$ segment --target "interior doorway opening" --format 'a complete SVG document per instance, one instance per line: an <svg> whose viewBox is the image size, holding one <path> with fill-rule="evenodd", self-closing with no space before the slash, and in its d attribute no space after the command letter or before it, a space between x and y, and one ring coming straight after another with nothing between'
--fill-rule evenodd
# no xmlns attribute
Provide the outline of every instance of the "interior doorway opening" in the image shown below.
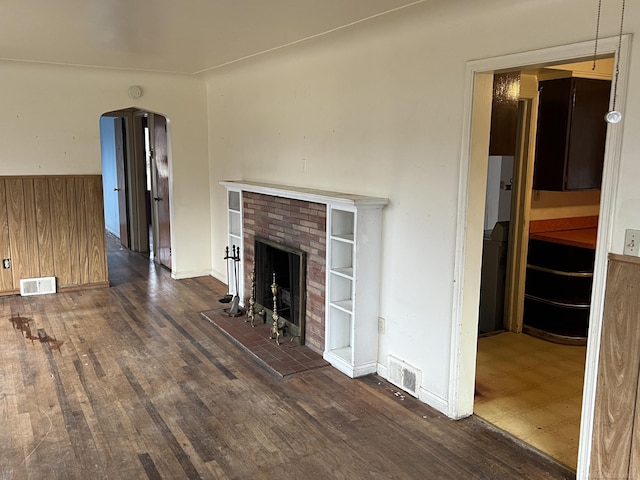
<svg viewBox="0 0 640 480"><path fill-rule="evenodd" d="M106 113L101 116L100 125L105 221L107 231L117 239L124 248L147 255L157 263L171 270L171 240L167 118L152 112L131 108Z"/></svg>
<svg viewBox="0 0 640 480"><path fill-rule="evenodd" d="M609 102L614 56L598 59L596 70L591 68L593 62L579 61L533 68L522 68L495 74L491 118L480 297L474 413L575 470L577 466L584 376L600 199L601 177L605 154L606 125L604 118ZM556 183L559 187L549 187L548 175L549 131L554 134L567 131L550 141L562 145L565 164ZM561 113L555 104L561 97L550 99L550 92L560 84L569 86L566 97L569 118L549 127ZM578 165L570 157L572 133L581 143L575 150L599 135L599 143L577 159L585 164ZM600 88L597 101L578 90L583 86ZM592 149L599 169L585 161ZM505 79L518 87L503 89ZM581 102L589 102L589 108L581 111ZM505 91L512 97L507 99L498 98ZM511 120L504 118L505 109Z"/></svg>

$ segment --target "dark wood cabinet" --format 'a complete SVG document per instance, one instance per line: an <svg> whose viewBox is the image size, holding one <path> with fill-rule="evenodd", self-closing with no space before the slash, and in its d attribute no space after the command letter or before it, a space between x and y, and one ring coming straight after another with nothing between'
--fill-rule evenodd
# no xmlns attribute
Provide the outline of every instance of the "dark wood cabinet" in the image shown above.
<svg viewBox="0 0 640 480"><path fill-rule="evenodd" d="M525 289L524 320L524 332L559 343L574 344L585 344L588 330L594 259L594 250L591 249L532 239L529 243Z"/></svg>
<svg viewBox="0 0 640 480"><path fill-rule="evenodd" d="M550 190L555 191L599 189L601 185L607 123L603 118L608 110L611 81L576 77L548 80L539 82L539 102L533 188L537 190Z"/></svg>

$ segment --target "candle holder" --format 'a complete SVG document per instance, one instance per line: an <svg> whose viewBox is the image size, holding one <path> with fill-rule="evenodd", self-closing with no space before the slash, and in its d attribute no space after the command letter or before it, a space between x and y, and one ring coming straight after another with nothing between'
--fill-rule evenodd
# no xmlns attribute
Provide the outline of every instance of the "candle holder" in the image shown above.
<svg viewBox="0 0 640 480"><path fill-rule="evenodd" d="M250 281L251 285L251 295L249 299L249 305L247 311L247 318L244 322L250 322L251 326L255 328L255 262L254 267L249 276Z"/></svg>
<svg viewBox="0 0 640 480"><path fill-rule="evenodd" d="M276 275L277 274L273 273L273 282L271 286L271 290L273 295L273 308L272 319L273 321L270 334L269 339L273 339L275 334L275 340L277 345L280 345L279 337L283 335L283 330L284 324L280 324L280 318L277 309L277 302L278 286L276 282Z"/></svg>

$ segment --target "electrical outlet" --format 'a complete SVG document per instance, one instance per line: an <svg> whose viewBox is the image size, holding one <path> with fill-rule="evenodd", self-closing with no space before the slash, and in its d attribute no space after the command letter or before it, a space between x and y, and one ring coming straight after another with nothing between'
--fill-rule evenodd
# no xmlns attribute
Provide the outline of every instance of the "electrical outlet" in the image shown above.
<svg viewBox="0 0 640 480"><path fill-rule="evenodd" d="M378 320L378 333L380 334L384 334L385 332L385 320L383 317L379 317Z"/></svg>
<svg viewBox="0 0 640 480"><path fill-rule="evenodd" d="M3 268L6 269L10 269L11 267L11 260L7 258L8 259L3 259L2 264L3 262Z"/></svg>
<svg viewBox="0 0 640 480"><path fill-rule="evenodd" d="M625 233L624 255L636 256L640 256L640 230L627 229Z"/></svg>

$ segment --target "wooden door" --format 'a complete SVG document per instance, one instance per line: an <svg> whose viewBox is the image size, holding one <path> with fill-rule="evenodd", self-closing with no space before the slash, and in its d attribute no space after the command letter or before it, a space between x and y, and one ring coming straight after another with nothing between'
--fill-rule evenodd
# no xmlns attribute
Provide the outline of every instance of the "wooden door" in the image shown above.
<svg viewBox="0 0 640 480"><path fill-rule="evenodd" d="M123 246L130 249L128 208L127 191L127 177L126 173L127 163L126 154L127 150L126 145L126 127L124 118L114 118L116 160L117 180L118 204L120 241Z"/></svg>
<svg viewBox="0 0 640 480"><path fill-rule="evenodd" d="M155 174L155 190L154 201L157 214L156 216L157 226L156 230L158 238L154 239L154 243L157 243L158 262L171 270L171 238L170 215L169 176L168 154L167 141L167 126L165 117L158 115L154 115L154 152Z"/></svg>

